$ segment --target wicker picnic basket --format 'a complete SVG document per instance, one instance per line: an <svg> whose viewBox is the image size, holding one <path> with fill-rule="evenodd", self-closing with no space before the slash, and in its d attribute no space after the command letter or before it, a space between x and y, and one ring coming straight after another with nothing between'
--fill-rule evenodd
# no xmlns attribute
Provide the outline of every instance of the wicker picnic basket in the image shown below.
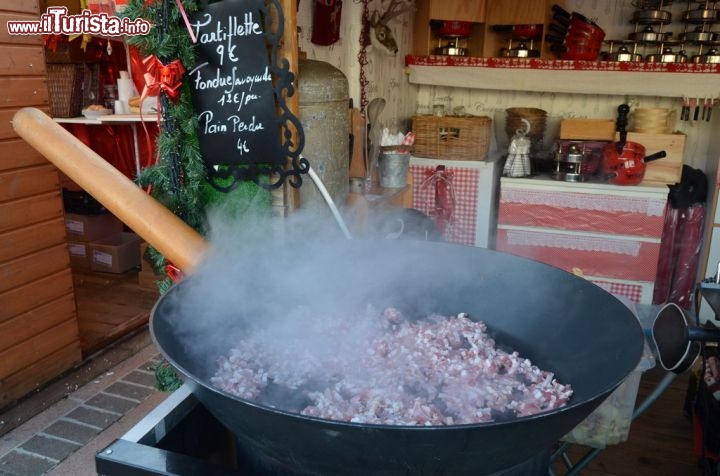
<svg viewBox="0 0 720 476"><path fill-rule="evenodd" d="M422 157L449 160L483 161L487 159L492 131L492 120L486 116L445 116L424 115L412 117L412 129L416 136L415 143L415 156Z"/></svg>
<svg viewBox="0 0 720 476"><path fill-rule="evenodd" d="M47 63L48 88L50 107L50 113L51 117L64 118L77 117L81 115L83 94L82 88L84 67L82 64L68 63Z"/></svg>

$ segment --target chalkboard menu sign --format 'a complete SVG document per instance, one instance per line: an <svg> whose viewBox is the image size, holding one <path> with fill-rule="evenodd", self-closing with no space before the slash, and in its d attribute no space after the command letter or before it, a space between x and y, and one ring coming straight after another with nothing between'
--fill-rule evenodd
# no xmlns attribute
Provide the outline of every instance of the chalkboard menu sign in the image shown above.
<svg viewBox="0 0 720 476"><path fill-rule="evenodd" d="M196 47L197 57L196 66L187 73L192 95L193 106L197 117L200 150L212 184L222 190L232 189L235 180L253 180L261 184L260 176L276 175L280 178L269 186L280 186L287 175L293 175L292 185L299 186L301 182L299 174L307 171L307 161L298 161L300 149L281 142L281 131L284 121L290 120L301 137L303 132L296 117L287 118L278 115L278 102L283 96L273 84L275 74L291 75L290 81L278 81L279 84L291 84L293 76L290 71L278 71L278 66L271 64L267 46L269 38L275 38L275 43L270 42L272 48L277 48L277 35L267 34L265 20L268 16L265 0L224 0L202 6L190 19L197 41ZM293 167L287 170L288 156L294 154Z"/></svg>

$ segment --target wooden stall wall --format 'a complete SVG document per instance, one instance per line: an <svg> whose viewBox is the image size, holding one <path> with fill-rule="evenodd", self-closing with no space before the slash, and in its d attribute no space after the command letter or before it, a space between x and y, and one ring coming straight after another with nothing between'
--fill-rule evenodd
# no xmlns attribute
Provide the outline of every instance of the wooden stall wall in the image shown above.
<svg viewBox="0 0 720 476"><path fill-rule="evenodd" d="M47 80L42 37L38 35L27 36L9 35L6 26L8 20L38 20L41 12L38 0L4 0L0 6L0 111L0 409L8 406L70 368L81 360L76 305L65 235L64 215L57 169L13 132L11 121L17 109L30 106L49 111Z"/></svg>

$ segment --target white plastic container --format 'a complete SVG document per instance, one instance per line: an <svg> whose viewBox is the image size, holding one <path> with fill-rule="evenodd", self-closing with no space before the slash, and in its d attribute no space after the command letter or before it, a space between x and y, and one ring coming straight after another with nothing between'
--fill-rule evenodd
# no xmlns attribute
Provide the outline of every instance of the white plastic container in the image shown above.
<svg viewBox="0 0 720 476"><path fill-rule="evenodd" d="M592 413L569 433L563 437L562 441L598 448L621 443L627 440L632 422L632 417L636 404L637 395L642 373L655 366L655 359L646 339L642 357L636 367L613 393ZM644 329L648 328L651 324L646 320L656 315L651 306L638 306L635 310Z"/></svg>

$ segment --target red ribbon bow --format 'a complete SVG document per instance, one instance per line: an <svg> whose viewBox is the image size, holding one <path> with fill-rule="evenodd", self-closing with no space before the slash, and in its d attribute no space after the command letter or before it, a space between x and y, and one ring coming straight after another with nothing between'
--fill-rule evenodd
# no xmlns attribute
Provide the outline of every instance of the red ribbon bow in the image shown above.
<svg viewBox="0 0 720 476"><path fill-rule="evenodd" d="M174 60L165 66L155 55L151 55L142 60L145 68L144 78L146 83L142 95L142 99L149 95L153 95L157 96L161 90L165 92L170 99L175 100L179 98L182 79L185 69L179 59Z"/></svg>

